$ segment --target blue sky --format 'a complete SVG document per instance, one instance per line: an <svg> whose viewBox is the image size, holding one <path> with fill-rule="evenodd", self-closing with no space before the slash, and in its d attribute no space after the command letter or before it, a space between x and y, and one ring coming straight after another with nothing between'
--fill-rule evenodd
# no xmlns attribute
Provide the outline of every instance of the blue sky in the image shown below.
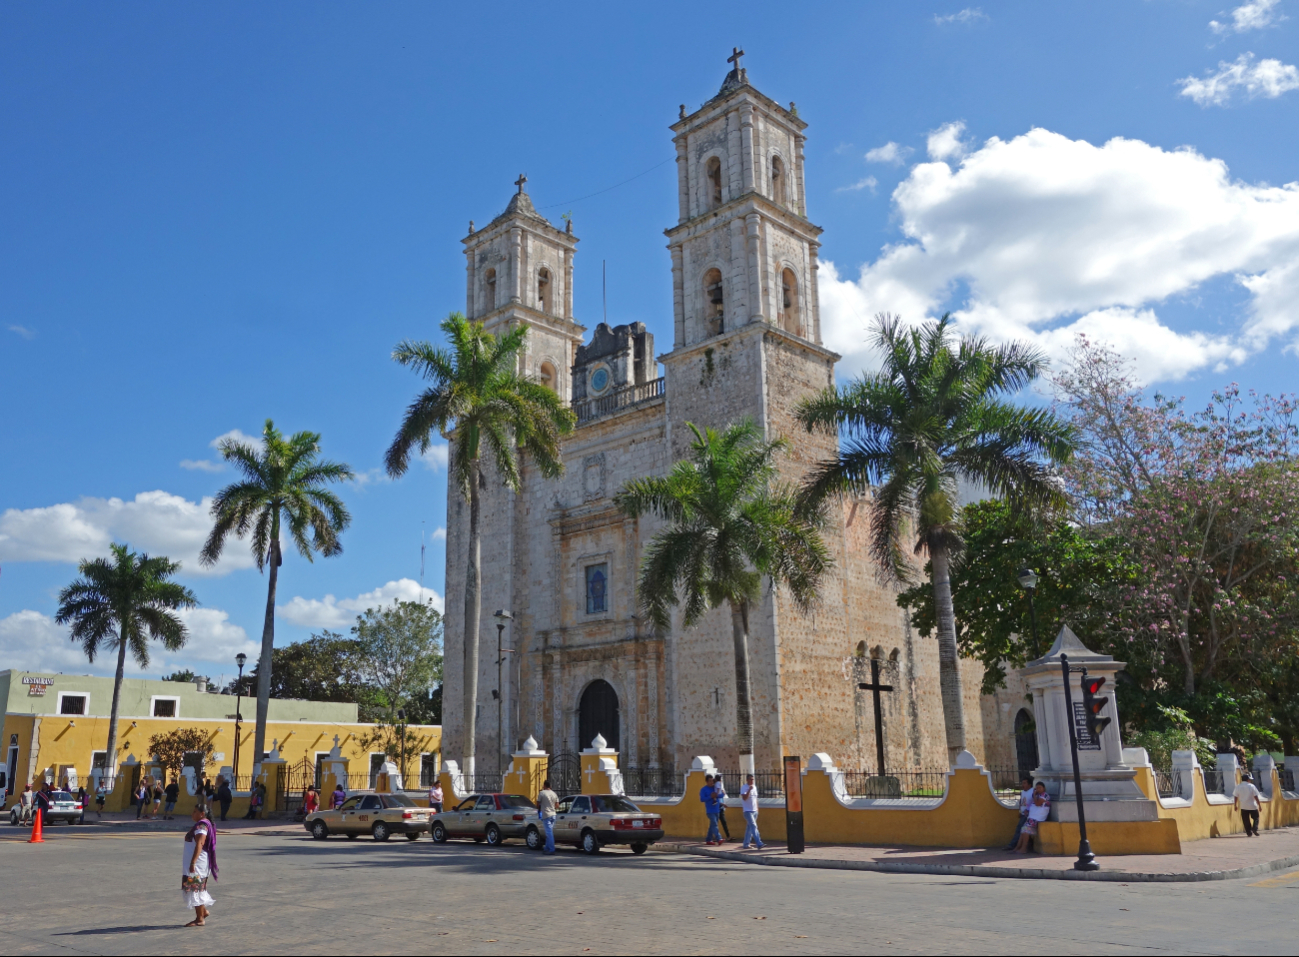
<svg viewBox="0 0 1299 957"><path fill-rule="evenodd" d="M1149 383L1199 401L1228 380L1273 393L1293 388L1299 293L1299 186L1299 44L1299 2L1149 0L1118 3L749 4L711 25L696 4L460 7L425 4L8 4L0 12L0 426L0 667L91 670L49 618L79 556L101 552L111 537L186 560L185 578L204 604L185 653L157 656L150 674L185 665L228 677L234 653L258 639L266 586L237 542L215 573L200 574L192 559L206 526L203 502L233 476L216 468L213 440L234 430L255 436L268 416L284 429L320 431L326 456L350 463L366 479L343 492L355 518L341 557L308 563L290 556L281 575L279 643L347 623L367 603L417 592L421 527L429 541L425 586L442 595L446 477L434 458L394 484L378 474L382 453L419 382L387 358L399 338L435 336L438 319L463 305L464 262L458 239L502 210L522 170L536 205L554 220L571 210L579 244L574 311L590 329L600 318L600 261L608 261L610 322L643 321L670 344L670 274L662 230L675 222L674 154L667 125L717 92L732 44L745 47L750 81L806 118L809 217L824 228L822 290L827 342L845 355L844 373L870 364L859 343L865 318L882 309L917 318L952 308L967 331L1031 338L1058 356L1078 330L1115 342Z"/></svg>

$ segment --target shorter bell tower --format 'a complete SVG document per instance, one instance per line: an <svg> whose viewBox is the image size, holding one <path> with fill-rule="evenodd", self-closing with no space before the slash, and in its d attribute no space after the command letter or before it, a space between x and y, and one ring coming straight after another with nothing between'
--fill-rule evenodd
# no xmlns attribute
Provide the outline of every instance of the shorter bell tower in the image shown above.
<svg viewBox="0 0 1299 957"><path fill-rule="evenodd" d="M523 323L529 327L521 371L555 390L566 402L572 399L570 370L586 329L573 320L573 257L578 240L569 220L561 231L537 212L525 188L527 177L521 174L515 182L516 190L505 210L482 229L475 229L472 221L463 242L467 259L466 317L483 322L489 332L497 333Z"/></svg>

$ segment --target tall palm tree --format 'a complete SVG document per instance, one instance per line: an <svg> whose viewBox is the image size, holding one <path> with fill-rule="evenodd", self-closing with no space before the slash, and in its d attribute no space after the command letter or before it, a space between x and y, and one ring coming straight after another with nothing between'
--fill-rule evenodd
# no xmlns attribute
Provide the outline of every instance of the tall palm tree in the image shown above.
<svg viewBox="0 0 1299 957"><path fill-rule="evenodd" d="M168 580L181 566L165 557L131 552L125 544L112 544L112 557L81 561L78 571L81 577L60 591L56 623L71 624L71 639L79 642L91 663L103 649L116 650L117 656L106 757L106 770L111 776L117 767L118 714L127 648L141 668L149 666L149 639L159 641L169 652L181 649L188 637L187 629L174 611L199 604L191 590Z"/></svg>
<svg viewBox="0 0 1299 957"><path fill-rule="evenodd" d="M269 418L265 423L261 448L229 437L218 446L222 457L243 472L243 479L224 487L215 498L210 511L215 524L200 554L200 562L207 567L216 564L231 533L241 538L251 532L251 547L259 572L269 568L268 589L258 673L258 686L254 749L254 770L260 765L264 749L271 683L278 568L283 564L280 537L283 525L300 555L311 562L315 551L329 558L342 552L339 536L350 522L350 515L339 497L325 486L355 477L349 466L320 459L320 435L303 430L286 439Z"/></svg>
<svg viewBox="0 0 1299 957"><path fill-rule="evenodd" d="M1021 342L993 346L982 338L953 336L947 314L940 320L905 329L896 316L877 315L871 338L884 357L881 369L802 401L797 414L806 429L844 437L839 456L808 474L804 501L819 504L831 495L874 493L870 549L886 575L901 583L913 575L904 550L909 535L914 535L914 552L929 554L939 643L940 683L949 756L953 760L966 744L949 568L952 557L961 547L957 479L968 480L1024 509L1063 504L1064 494L1051 469L1071 456L1075 441L1072 428L1047 410L1023 408L998 399L998 394L1018 392L1036 378L1047 364L1043 354Z"/></svg>
<svg viewBox="0 0 1299 957"><path fill-rule="evenodd" d="M748 639L750 609L759 599L763 577L788 587L798 609L808 612L816 600L818 584L830 564L829 552L819 534L820 514L799 512L796 488L777 481L775 455L787 447L785 440L764 441L756 424L748 420L728 426L722 433L688 424L694 434L690 458L677 463L667 476L629 480L615 497L615 505L632 518L651 512L668 523L646 547L639 576L639 599L653 624L662 631L670 627L670 608L683 601L685 627L694 626L706 612L726 604L730 610L736 683L737 745L742 774L754 771L754 756Z"/></svg>
<svg viewBox="0 0 1299 957"><path fill-rule="evenodd" d="M451 477L469 506L468 554L464 598L464 773L472 775L475 768L476 716L481 607L480 572L481 555L480 526L481 491L488 486L482 455L490 456L497 477L508 489L517 490L521 484L517 450L525 451L544 478L556 478L564 472L559 438L573 429L577 419L554 391L518 372L528 326L519 325L497 337L459 313L452 313L441 325L449 347L437 347L425 341L403 341L392 351L394 361L414 370L431 383L408 408L384 461L389 475L396 479L407 471L412 450L428 451L436 434L449 437Z"/></svg>

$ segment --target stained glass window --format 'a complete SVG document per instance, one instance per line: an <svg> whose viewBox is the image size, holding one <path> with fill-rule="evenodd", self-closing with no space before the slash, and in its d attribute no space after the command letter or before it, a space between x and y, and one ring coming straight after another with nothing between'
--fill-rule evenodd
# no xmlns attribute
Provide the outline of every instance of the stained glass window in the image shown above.
<svg viewBox="0 0 1299 957"><path fill-rule="evenodd" d="M607 612L607 564L601 564L586 567L586 610L587 614Z"/></svg>

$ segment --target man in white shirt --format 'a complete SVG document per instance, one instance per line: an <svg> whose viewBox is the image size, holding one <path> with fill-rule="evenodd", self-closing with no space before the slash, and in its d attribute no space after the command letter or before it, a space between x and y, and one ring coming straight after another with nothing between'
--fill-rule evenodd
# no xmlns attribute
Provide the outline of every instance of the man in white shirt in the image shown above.
<svg viewBox="0 0 1299 957"><path fill-rule="evenodd" d="M1012 839L1004 849L1009 851L1015 849L1028 818L1029 809L1033 792L1033 783L1030 777L1022 777L1021 782L1021 792L1019 802L1019 819Z"/></svg>
<svg viewBox="0 0 1299 957"><path fill-rule="evenodd" d="M554 828L557 814L558 796L551 788L551 781L547 778L543 784L543 788L538 797L538 805L539 817L544 829L545 839L544 853L549 855L555 853L554 835Z"/></svg>
<svg viewBox="0 0 1299 957"><path fill-rule="evenodd" d="M1240 811L1247 836L1258 836L1259 811L1260 807L1260 792L1252 782L1252 778L1249 773L1245 773L1241 782L1235 788L1233 792L1233 806Z"/></svg>
<svg viewBox="0 0 1299 957"><path fill-rule="evenodd" d="M758 815L758 795L754 774L749 774L741 790L741 794L743 813L746 823L746 829L742 849L748 849L753 843L757 849L761 849L765 846L760 837L757 821Z"/></svg>

